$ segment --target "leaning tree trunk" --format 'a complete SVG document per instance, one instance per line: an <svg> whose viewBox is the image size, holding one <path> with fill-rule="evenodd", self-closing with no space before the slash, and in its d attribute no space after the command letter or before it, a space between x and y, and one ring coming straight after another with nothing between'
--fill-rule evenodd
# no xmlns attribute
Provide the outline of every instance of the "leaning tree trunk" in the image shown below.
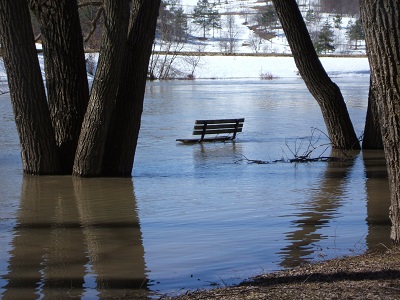
<svg viewBox="0 0 400 300"><path fill-rule="evenodd" d="M368 56L371 68L372 79L377 89L379 100L377 102L379 110L381 129L388 172L391 199L390 216L392 223L391 238L396 246L400 246L400 145L400 50L400 4L399 0L361 0L360 3L367 48Z"/></svg>
<svg viewBox="0 0 400 300"><path fill-rule="evenodd" d="M331 142L334 148L347 149L359 149L360 145L348 113L347 108L340 90L337 85L333 83L325 71L318 57L297 4L295 0L272 0L274 5L292 52L297 67L306 85L310 92L317 101L321 109Z"/></svg>
<svg viewBox="0 0 400 300"><path fill-rule="evenodd" d="M124 57L126 67L122 73L119 86L116 105L114 112L112 124L108 136L107 144L103 162L103 170L105 175L110 176L131 176L135 152L140 128L147 73L155 32L160 0L136 0L132 5L131 17L128 35L128 47Z"/></svg>
<svg viewBox="0 0 400 300"><path fill-rule="evenodd" d="M370 86L368 100L368 106L364 131L364 135L362 143L362 149L383 149L383 144L380 125L379 120L379 116L377 100L377 91L373 84L373 80L370 80Z"/></svg>
<svg viewBox="0 0 400 300"><path fill-rule="evenodd" d="M54 134L49 113L44 86L35 46L28 5L26 0L0 0L0 41L4 51L4 60L6 68L15 118L21 146L22 163L24 172L30 174L52 174L60 172L60 168Z"/></svg>
<svg viewBox="0 0 400 300"><path fill-rule="evenodd" d="M51 0L47 1L35 0L30 0L30 6L37 17L41 25L41 35L44 53L47 94L51 117L56 139L60 154L63 173L67 174L71 174L77 145L84 115L86 110L89 94L82 35L78 10L77 2L68 0Z"/></svg>
<svg viewBox="0 0 400 300"><path fill-rule="evenodd" d="M129 0L104 0L104 11L105 17L103 30L102 45L98 64L86 114L85 115L78 144L73 169L73 174L80 177L100 176L102 172L102 165L105 146L111 118L115 104L116 96L123 64L123 60L126 47L127 34L129 18Z"/></svg>

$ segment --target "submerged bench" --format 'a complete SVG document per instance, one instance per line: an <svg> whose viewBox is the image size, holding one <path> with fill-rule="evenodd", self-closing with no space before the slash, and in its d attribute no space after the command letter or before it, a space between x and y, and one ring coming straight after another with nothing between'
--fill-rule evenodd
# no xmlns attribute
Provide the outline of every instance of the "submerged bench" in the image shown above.
<svg viewBox="0 0 400 300"><path fill-rule="evenodd" d="M199 135L201 138L191 139L177 139L176 141L185 143L208 142L220 141L235 140L237 132L242 132L244 120L244 118L240 118L238 119L228 119L206 120L196 120L194 126L193 135ZM210 137L206 137L207 134Z"/></svg>

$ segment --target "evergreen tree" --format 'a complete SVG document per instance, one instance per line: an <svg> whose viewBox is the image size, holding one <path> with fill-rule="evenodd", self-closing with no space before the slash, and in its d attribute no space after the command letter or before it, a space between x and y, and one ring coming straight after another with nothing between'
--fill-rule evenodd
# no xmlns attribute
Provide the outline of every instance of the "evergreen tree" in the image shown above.
<svg viewBox="0 0 400 300"><path fill-rule="evenodd" d="M271 29L279 20L273 5L267 5L265 10L258 19L258 23L263 26L268 27Z"/></svg>
<svg viewBox="0 0 400 300"><path fill-rule="evenodd" d="M339 14L338 14L334 16L333 20L334 24L334 28L339 29L341 29L342 21L342 16Z"/></svg>
<svg viewBox="0 0 400 300"><path fill-rule="evenodd" d="M306 26L308 30L310 36L314 44L315 44L318 39L318 31L317 27L318 21L317 13L314 10L310 8L306 13L305 17L304 18Z"/></svg>
<svg viewBox="0 0 400 300"><path fill-rule="evenodd" d="M157 20L157 36L162 40L168 42L177 42L186 41L187 39L188 26L187 25L187 17L183 10L182 6L175 0L170 0L168 1L162 1L160 6L158 19Z"/></svg>
<svg viewBox="0 0 400 300"><path fill-rule="evenodd" d="M187 40L188 30L187 17L183 10L181 6L174 10L175 20L175 34L176 38L180 41L185 41Z"/></svg>
<svg viewBox="0 0 400 300"><path fill-rule="evenodd" d="M332 26L329 21L327 19L318 35L318 39L315 46L317 53L322 53L333 52L335 49L334 44L333 46L334 38L333 40L334 35L333 28L332 30Z"/></svg>
<svg viewBox="0 0 400 300"><path fill-rule="evenodd" d="M217 29L221 29L221 17L218 11L219 10L210 9L208 13L209 13L208 15L209 19L210 27L212 27L213 31L213 39L214 37L214 30Z"/></svg>
<svg viewBox="0 0 400 300"><path fill-rule="evenodd" d="M358 41L366 39L365 38L365 37L362 25L361 19L359 19L354 23L350 20L348 24L347 32L350 42L354 41L355 43L355 48L357 51L358 45Z"/></svg>
<svg viewBox="0 0 400 300"><path fill-rule="evenodd" d="M306 13L305 20L307 27L308 27L316 23L317 19L317 17L315 11L313 9L309 9Z"/></svg>
<svg viewBox="0 0 400 300"><path fill-rule="evenodd" d="M206 31L207 31L211 28L211 23L209 15L209 5L210 7L208 0L199 0L196 5L193 11L192 16L194 21L192 22L200 26L203 30L203 37L204 39L206 35Z"/></svg>

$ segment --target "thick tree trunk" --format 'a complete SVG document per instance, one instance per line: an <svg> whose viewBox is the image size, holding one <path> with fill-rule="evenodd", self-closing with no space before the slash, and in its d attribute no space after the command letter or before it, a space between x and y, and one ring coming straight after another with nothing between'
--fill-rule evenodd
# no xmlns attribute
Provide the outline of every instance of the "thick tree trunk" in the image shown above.
<svg viewBox="0 0 400 300"><path fill-rule="evenodd" d="M347 108L340 90L337 85L333 83L325 71L318 57L297 4L295 0L272 0L290 46L297 67L306 85L313 96L317 101L321 109L331 142L334 148L347 149L360 149L360 145L348 113Z"/></svg>
<svg viewBox="0 0 400 300"><path fill-rule="evenodd" d="M71 174L76 149L84 115L86 110L89 94L82 35L78 10L77 2L68 0L50 0L46 1L38 0L30 0L30 6L40 22L41 26L41 33L45 62L46 83L48 100L52 122L55 133L56 142L59 148L63 172L67 174Z"/></svg>
<svg viewBox="0 0 400 300"><path fill-rule="evenodd" d="M366 39L369 61L370 61L372 78L377 89L379 99L378 104L380 119L381 129L387 165L391 197L390 217L392 222L391 238L396 246L400 246L400 137L400 49L400 5L399 0L360 0L361 12Z"/></svg>
<svg viewBox="0 0 400 300"><path fill-rule="evenodd" d="M379 120L379 116L377 100L377 94L376 87L373 86L373 82L374 81L370 80L370 85L368 101L368 106L364 131L364 135L362 143L362 149L383 149L383 144L380 126Z"/></svg>
<svg viewBox="0 0 400 300"><path fill-rule="evenodd" d="M11 96L16 123L21 145L21 149L23 169L25 173L34 174L52 174L60 172L60 168L54 134L51 123L48 107L46 100L46 96L34 41L27 0L0 0L0 41L4 51L4 60L7 72Z"/></svg>
<svg viewBox="0 0 400 300"><path fill-rule="evenodd" d="M124 62L123 58L125 53L129 18L129 0L104 0L104 7L105 17L101 50L95 77L93 84L88 106L84 119L76 153L73 170L74 175L83 177L100 176L102 172L102 165L105 146L111 118L113 111L122 68Z"/></svg>
<svg viewBox="0 0 400 300"><path fill-rule="evenodd" d="M106 150L104 156L103 164L104 174L108 176L131 176L134 158L140 127L147 73L155 32L160 0L137 0L132 2L132 9L128 37L128 48L126 52L124 60L125 68L122 73L117 98L116 106L113 117L112 125L109 132Z"/></svg>

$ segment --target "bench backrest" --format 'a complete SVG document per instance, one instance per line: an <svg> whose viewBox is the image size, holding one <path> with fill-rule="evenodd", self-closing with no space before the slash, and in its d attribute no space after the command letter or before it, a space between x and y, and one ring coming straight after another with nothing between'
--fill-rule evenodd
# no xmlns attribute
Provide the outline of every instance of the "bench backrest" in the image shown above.
<svg viewBox="0 0 400 300"><path fill-rule="evenodd" d="M243 125L245 118L241 118L239 119L228 119L206 120L196 120L194 127L193 135L201 135L201 141L205 135L212 134L216 135L221 134L233 134L231 139L235 139L237 133L242 131Z"/></svg>

